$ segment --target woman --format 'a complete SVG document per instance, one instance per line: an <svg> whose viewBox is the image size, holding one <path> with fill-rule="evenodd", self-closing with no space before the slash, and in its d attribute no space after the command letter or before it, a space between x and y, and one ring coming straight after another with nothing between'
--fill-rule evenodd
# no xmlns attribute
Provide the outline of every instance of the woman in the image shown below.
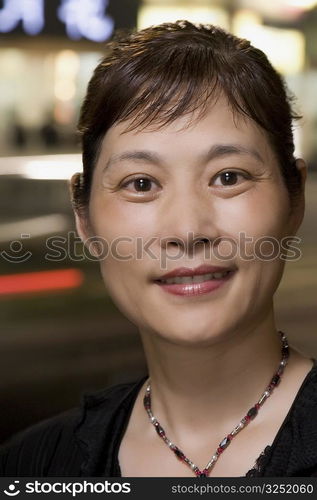
<svg viewBox="0 0 317 500"><path fill-rule="evenodd" d="M85 398L83 407L37 425L14 440L2 453L3 475L66 476L276 476L317 475L317 364L288 345L286 334L277 331L274 317L273 296L282 277L289 239L296 234L304 214L305 161L294 158L292 127L293 112L282 80L260 50L214 26L180 22L152 27L114 40L91 78L78 125L82 136L84 172L73 176L71 185L77 228L82 239L98 258L105 285L120 310L139 327L149 372L138 382L114 387Z"/></svg>

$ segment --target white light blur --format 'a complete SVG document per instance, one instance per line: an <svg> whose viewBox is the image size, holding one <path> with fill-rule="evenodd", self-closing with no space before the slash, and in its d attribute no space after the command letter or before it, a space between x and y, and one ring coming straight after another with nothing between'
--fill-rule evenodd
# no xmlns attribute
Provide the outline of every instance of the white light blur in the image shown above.
<svg viewBox="0 0 317 500"><path fill-rule="evenodd" d="M251 11L239 11L235 16L233 24L233 31L237 36L248 39L256 47L263 51L267 56L274 67L283 74L294 74L303 70L305 61L305 40L304 36L300 31L292 29L283 29L264 26L261 23L261 17Z"/></svg>
<svg viewBox="0 0 317 500"><path fill-rule="evenodd" d="M56 98L62 101L70 101L75 97L76 93L76 78L79 70L80 62L79 57L77 53L71 50L63 50L56 56L55 65L55 73L54 90L54 94Z"/></svg>
<svg viewBox="0 0 317 500"><path fill-rule="evenodd" d="M22 54L21 50L17 49L9 48L11 49L6 49L2 48L0 55L1 79L10 78L18 78L21 72L24 68L25 63L25 59Z"/></svg>
<svg viewBox="0 0 317 500"><path fill-rule="evenodd" d="M21 20L25 33L29 35L37 35L43 30L45 22L44 17L44 0L4 0L3 8L0 11L0 32L9 32L15 29Z"/></svg>
<svg viewBox="0 0 317 500"><path fill-rule="evenodd" d="M313 8L317 5L317 1L315 0L286 0L287 5L291 6L292 7L296 7L300 9L307 10L309 10Z"/></svg>
<svg viewBox="0 0 317 500"><path fill-rule="evenodd" d="M23 237L29 237L33 238L49 234L57 233L65 231L69 228L69 221L66 216L59 214L51 214L43 216L36 217L5 223L1 223L1 232L0 241L3 242L11 241L16 239L18 235L23 235Z"/></svg>
<svg viewBox="0 0 317 500"><path fill-rule="evenodd" d="M77 40L81 39L83 37L96 42L101 42L109 39L113 32L114 28L114 21L110 16L105 14L105 11L110 0L61 0L61 4L58 9L58 18L65 23L67 35L72 39Z"/></svg>
<svg viewBox="0 0 317 500"><path fill-rule="evenodd" d="M301 13L309 10L313 8L317 5L317 0L257 0L255 5L255 0L239 0L239 4L240 8L247 8L261 13L261 15L270 16L268 17L284 20L289 20L296 19Z"/></svg>
<svg viewBox="0 0 317 500"><path fill-rule="evenodd" d="M29 156L23 157L14 157L0 158L0 175L17 175L30 179L69 180L74 173L82 171L82 163L80 154L65 154L63 155L49 155L33 157Z"/></svg>
<svg viewBox="0 0 317 500"><path fill-rule="evenodd" d="M224 28L229 28L229 19L228 15L224 9L215 7L198 7L188 5L180 6L177 4L173 5L169 4L164 6L152 5L144 5L139 8L137 24L138 29L143 29L147 27L165 22L176 22L174 21L185 19L193 23L208 23L215 24Z"/></svg>
<svg viewBox="0 0 317 500"><path fill-rule="evenodd" d="M66 74L69 76L75 76L78 71L80 63L78 54L72 50L62 50L57 54L56 59L56 72L60 75Z"/></svg>
<svg viewBox="0 0 317 500"><path fill-rule="evenodd" d="M242 9L237 11L233 19L233 30L235 34L244 33L248 32L248 30L252 30L255 27L262 25L262 19L261 15L253 10L247 9Z"/></svg>
<svg viewBox="0 0 317 500"><path fill-rule="evenodd" d="M55 84L54 89L54 94L56 98L62 101L67 101L71 100L75 97L76 93L76 88L74 82L66 80L65 81L61 80L57 80Z"/></svg>

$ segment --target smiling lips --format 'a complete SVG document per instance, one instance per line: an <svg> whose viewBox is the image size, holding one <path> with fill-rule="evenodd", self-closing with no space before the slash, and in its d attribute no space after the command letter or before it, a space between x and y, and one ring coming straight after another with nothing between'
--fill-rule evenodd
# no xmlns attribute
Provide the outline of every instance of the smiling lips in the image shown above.
<svg viewBox="0 0 317 500"><path fill-rule="evenodd" d="M230 279L234 272L233 268L224 268L213 266L202 265L195 269L185 268L179 268L166 274L155 280L155 282L164 290L175 295L186 295L184 296L199 295L209 293L217 289Z"/></svg>

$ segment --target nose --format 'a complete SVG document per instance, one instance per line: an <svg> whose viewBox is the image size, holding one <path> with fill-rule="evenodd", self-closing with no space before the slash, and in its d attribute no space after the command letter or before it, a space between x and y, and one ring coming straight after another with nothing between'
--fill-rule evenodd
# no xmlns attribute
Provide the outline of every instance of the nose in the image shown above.
<svg viewBox="0 0 317 500"><path fill-rule="evenodd" d="M189 255L202 250L207 246L211 247L220 236L220 232L217 226L217 218L211 197L202 195L198 193L194 195L189 196L174 196L173 200L169 200L169 202L161 214L161 248L166 251L170 250L171 253L181 249Z"/></svg>

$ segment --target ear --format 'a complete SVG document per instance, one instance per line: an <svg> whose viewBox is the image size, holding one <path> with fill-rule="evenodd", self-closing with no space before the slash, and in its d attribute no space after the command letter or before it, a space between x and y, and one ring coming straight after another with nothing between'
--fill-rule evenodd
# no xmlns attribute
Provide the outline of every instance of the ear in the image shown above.
<svg viewBox="0 0 317 500"><path fill-rule="evenodd" d="M296 167L300 174L301 182L301 186L300 191L293 205L291 213L291 233L295 235L299 229L302 223L304 217L305 211L305 186L307 175L307 165L303 159L300 158L296 160Z"/></svg>
<svg viewBox="0 0 317 500"><path fill-rule="evenodd" d="M88 210L87 206L87 210L83 208L81 209L76 205L75 200L78 199L78 192L81 186L81 181L82 173L74 173L69 182L69 188L75 221L76 228L77 232L83 243L94 256L98 256L95 253L94 244L91 244L91 239L94 235L92 229L89 219ZM89 244L87 244L87 239Z"/></svg>
<svg viewBox="0 0 317 500"><path fill-rule="evenodd" d="M87 219L88 218L77 209L75 207L73 210L75 219L75 223L77 232L83 243L85 244L86 242L91 236Z"/></svg>

